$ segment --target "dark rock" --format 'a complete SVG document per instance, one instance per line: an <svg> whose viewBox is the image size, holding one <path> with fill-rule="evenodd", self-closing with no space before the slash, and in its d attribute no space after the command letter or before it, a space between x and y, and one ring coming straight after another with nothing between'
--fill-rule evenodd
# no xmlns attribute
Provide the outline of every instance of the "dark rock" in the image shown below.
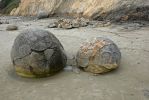
<svg viewBox="0 0 149 100"><path fill-rule="evenodd" d="M22 33L18 35L14 42L11 52L11 56L13 64L15 68L17 74L24 77L43 77L50 76L58 72L64 68L66 64L66 60L67 60L63 47L59 41L53 34L49 32L44 30L34 29L26 29L28 30L24 30Z"/></svg>

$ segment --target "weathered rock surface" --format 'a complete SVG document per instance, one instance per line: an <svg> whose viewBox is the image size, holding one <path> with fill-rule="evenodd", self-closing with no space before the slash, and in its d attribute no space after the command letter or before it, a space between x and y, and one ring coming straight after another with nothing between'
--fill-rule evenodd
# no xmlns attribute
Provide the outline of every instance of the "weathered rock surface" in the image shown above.
<svg viewBox="0 0 149 100"><path fill-rule="evenodd" d="M58 20L54 22L49 24L48 27L49 28L58 28L69 29L83 27L88 26L89 22L89 20L84 18L78 18L74 19L58 19Z"/></svg>
<svg viewBox="0 0 149 100"><path fill-rule="evenodd" d="M77 61L78 67L82 68L86 71L96 74L108 72L112 70L117 68L120 64L121 54L118 48L114 42L106 38L100 37L96 37L98 38L92 39L92 40L88 42L84 42L80 48L77 54L77 59L76 57Z"/></svg>
<svg viewBox="0 0 149 100"><path fill-rule="evenodd" d="M18 75L26 77L44 77L52 75L61 70L65 67L66 63L66 55L65 55L63 47L57 38L51 33L47 31L36 29L26 29L28 30L24 30L21 34L19 34L15 40L13 47L12 46L11 56L13 64Z"/></svg>
<svg viewBox="0 0 149 100"><path fill-rule="evenodd" d="M78 16L82 16L95 19L102 20L106 19L115 20L124 20L122 21L129 20L137 20L135 19L144 20L149 20L149 1L147 0L21 0L21 2L18 8L13 10L11 13L11 15L36 15L40 12L42 11L47 12L50 14L48 15L58 14L71 15Z"/></svg>

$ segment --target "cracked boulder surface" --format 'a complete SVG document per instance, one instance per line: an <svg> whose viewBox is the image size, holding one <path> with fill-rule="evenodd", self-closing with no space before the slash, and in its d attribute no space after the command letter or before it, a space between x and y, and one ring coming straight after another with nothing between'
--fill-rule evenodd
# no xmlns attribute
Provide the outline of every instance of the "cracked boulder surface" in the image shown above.
<svg viewBox="0 0 149 100"><path fill-rule="evenodd" d="M77 54L77 61L78 67L84 68L83 69L83 70L96 74L98 74L108 72L112 70L117 68L120 64L121 54L117 46L114 42L107 38L102 37L99 37L92 39L88 42L84 42L80 48Z"/></svg>
<svg viewBox="0 0 149 100"><path fill-rule="evenodd" d="M61 70L65 67L66 63L66 57L63 46L61 44L59 40L51 33L47 31L38 29L27 29L23 31L22 32L22 33L17 36L14 42L11 52L11 58L17 74L24 77L45 77L50 76Z"/></svg>

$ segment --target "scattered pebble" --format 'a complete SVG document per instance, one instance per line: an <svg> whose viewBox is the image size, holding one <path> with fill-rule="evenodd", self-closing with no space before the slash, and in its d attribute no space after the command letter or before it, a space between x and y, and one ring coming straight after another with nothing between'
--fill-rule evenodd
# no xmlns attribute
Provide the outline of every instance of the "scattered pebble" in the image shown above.
<svg viewBox="0 0 149 100"><path fill-rule="evenodd" d="M9 31L18 30L18 27L15 25L8 25L6 29L7 30Z"/></svg>
<svg viewBox="0 0 149 100"><path fill-rule="evenodd" d="M48 25L48 28L56 28L57 27L55 23L52 23Z"/></svg>
<svg viewBox="0 0 149 100"><path fill-rule="evenodd" d="M48 26L48 28L57 28L70 29L74 28L85 27L89 25L89 20L84 18L77 18L75 19L59 19L53 23L50 23Z"/></svg>

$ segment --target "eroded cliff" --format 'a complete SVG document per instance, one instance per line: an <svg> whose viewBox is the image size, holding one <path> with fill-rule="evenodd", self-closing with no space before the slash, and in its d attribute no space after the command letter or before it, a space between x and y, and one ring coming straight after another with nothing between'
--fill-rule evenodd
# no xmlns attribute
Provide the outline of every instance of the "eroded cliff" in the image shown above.
<svg viewBox="0 0 149 100"><path fill-rule="evenodd" d="M18 8L13 9L10 14L13 15L25 15L23 16L32 15L36 15L40 12L43 11L48 13L51 15L56 14L60 14L78 16L82 16L86 17L100 20L107 19L123 20L134 19L149 20L149 0L21 0L21 3L20 3Z"/></svg>

